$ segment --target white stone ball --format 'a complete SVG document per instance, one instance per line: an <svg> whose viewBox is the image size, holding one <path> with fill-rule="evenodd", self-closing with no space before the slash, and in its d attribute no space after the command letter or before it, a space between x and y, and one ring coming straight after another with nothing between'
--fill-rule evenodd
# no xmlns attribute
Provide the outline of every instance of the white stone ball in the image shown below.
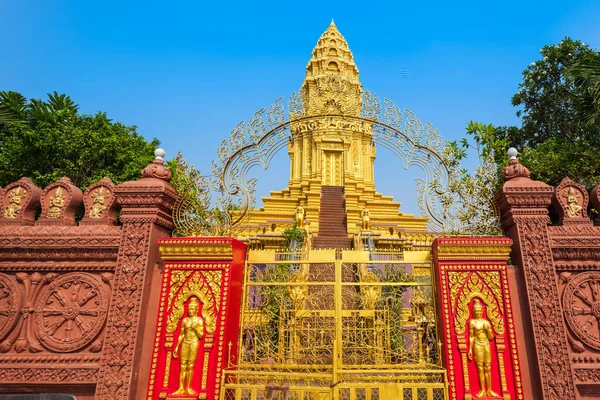
<svg viewBox="0 0 600 400"><path fill-rule="evenodd" d="M154 153L155 157L155 159L158 159L163 160L166 155L166 151L165 150L161 148L157 148Z"/></svg>
<svg viewBox="0 0 600 400"><path fill-rule="evenodd" d="M516 158L518 154L518 152L516 148L512 147L508 149L507 153L511 160Z"/></svg>

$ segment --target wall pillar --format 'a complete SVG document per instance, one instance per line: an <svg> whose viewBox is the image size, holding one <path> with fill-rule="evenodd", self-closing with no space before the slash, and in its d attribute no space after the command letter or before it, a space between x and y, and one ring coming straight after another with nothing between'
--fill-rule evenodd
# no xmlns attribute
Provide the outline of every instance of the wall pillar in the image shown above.
<svg viewBox="0 0 600 400"><path fill-rule="evenodd" d="M549 239L548 228L549 222L548 209L552 200L554 189L542 182L530 180L529 171L514 156L504 170L504 186L495 196L501 212L502 228L513 241L512 265L509 269L510 284L512 288L511 299L516 306L516 312L520 319L515 329L523 363L523 380L531 383L531 390L525 393L525 398L556 399L576 399L576 394L574 388L572 371L566 346L567 340L560 302L557 280Z"/></svg>
<svg viewBox="0 0 600 400"><path fill-rule="evenodd" d="M115 187L115 195L122 208L121 213L122 233L113 285L113 289L102 362L95 397L103 400L116 399L123 400L144 398L149 373L161 280L159 266L158 239L169 236L169 230L173 227L171 213L176 196L176 192L168 182L171 178L171 172L164 165L161 155L162 150L157 150L155 161L142 171L142 179L123 183Z"/></svg>

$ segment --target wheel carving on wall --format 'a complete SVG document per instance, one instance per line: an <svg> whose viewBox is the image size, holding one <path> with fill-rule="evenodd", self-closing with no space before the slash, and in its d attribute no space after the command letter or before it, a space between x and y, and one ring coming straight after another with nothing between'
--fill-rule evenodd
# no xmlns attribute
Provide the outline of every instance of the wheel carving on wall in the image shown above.
<svg viewBox="0 0 600 400"><path fill-rule="evenodd" d="M0 340L2 340L13 328L17 321L22 304L22 297L17 283L10 277L4 274L0 274Z"/></svg>
<svg viewBox="0 0 600 400"><path fill-rule="evenodd" d="M58 278L44 288L40 296L35 314L35 331L38 338L47 348L59 352L68 352L78 350L90 343L98 334L105 323L108 306L108 298L101 283L91 275L82 273L71 273Z"/></svg>
<svg viewBox="0 0 600 400"><path fill-rule="evenodd" d="M587 272L579 274L568 282L563 293L563 307L566 320L569 327L581 341L593 348L600 350L600 272Z"/></svg>

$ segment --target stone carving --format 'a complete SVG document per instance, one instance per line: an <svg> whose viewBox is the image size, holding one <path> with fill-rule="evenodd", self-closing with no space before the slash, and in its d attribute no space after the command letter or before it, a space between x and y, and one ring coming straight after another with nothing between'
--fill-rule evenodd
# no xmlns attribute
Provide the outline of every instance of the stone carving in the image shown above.
<svg viewBox="0 0 600 400"><path fill-rule="evenodd" d="M568 352L567 336L563 322L563 311L561 307L555 269L553 261L547 225L550 221L547 208L551 201L559 201L566 206L568 200L563 197L558 198L553 188L541 182L529 179L529 173L514 156L504 170L505 181L502 190L495 196L502 213L502 222L503 228L515 242L513 262L522 268L533 330L533 338L525 338L536 349L541 387L541 393L533 393L547 399L575 399L576 395ZM574 181L564 185L578 187ZM577 218L580 222L586 219Z"/></svg>
<svg viewBox="0 0 600 400"><path fill-rule="evenodd" d="M563 305L565 318L569 327L580 341L593 348L600 350L600 296L598 292L600 289L600 272L584 272L569 280L563 292Z"/></svg>
<svg viewBox="0 0 600 400"><path fill-rule="evenodd" d="M580 382L593 383L600 382L600 369L592 369L582 368L580 369L575 369L574 371L575 379Z"/></svg>
<svg viewBox="0 0 600 400"><path fill-rule="evenodd" d="M569 191L565 190L562 194L567 200L567 205L566 209L568 217L573 218L578 217L581 212L583 207L578 204L581 197L581 195L575 192L574 188L572 186L567 190Z"/></svg>
<svg viewBox="0 0 600 400"><path fill-rule="evenodd" d="M24 177L18 181L10 184L4 188L2 196L3 209L0 215L3 224L20 225L33 225L34 223L36 214L40 204L41 189L34 185L31 179Z"/></svg>
<svg viewBox="0 0 600 400"><path fill-rule="evenodd" d="M582 223L591 225L591 221L588 219L587 208L589 201L589 197L584 186L573 181L566 177L561 182L555 189L555 195L552 200L555 207L559 215L559 223L566 225L573 224L580 224Z"/></svg>
<svg viewBox="0 0 600 400"><path fill-rule="evenodd" d="M156 157L152 164L145 168L142 173L143 179L124 183L115 187L115 195L121 207L122 237L113 284L110 313L107 324L100 375L96 389L96 398L109 399L127 399L131 397L133 381L137 382L137 377L132 374L142 356L137 346L151 353L152 343L143 343L139 341L139 334L143 331L142 324L155 324L154 320L140 318L143 306L143 294L150 290L147 286L147 274L151 267L147 265L151 256L149 248L151 232L159 237L168 235L168 230L173 228L171 214L177 193L167 181L172 177L163 160L164 151L159 149L155 153Z"/></svg>
<svg viewBox="0 0 600 400"><path fill-rule="evenodd" d="M27 190L19 186L10 192L9 192L8 196L9 204L6 208L4 216L7 218L16 218L21 211L22 207L22 203L24 199L27 194Z"/></svg>
<svg viewBox="0 0 600 400"><path fill-rule="evenodd" d="M16 323L22 303L22 297L16 282L10 277L4 274L0 274L0 341L12 330Z"/></svg>
<svg viewBox="0 0 600 400"><path fill-rule="evenodd" d="M40 289L44 284L53 281L58 274L50 273L43 275L37 272L30 274L24 272L20 272L15 275L17 282L23 286L24 294L23 305L20 310L20 317L14 329L0 345L0 352L8 352L12 347L18 354L27 350L33 353L41 352L43 348L32 331L31 327L33 314L35 309L34 302Z"/></svg>
<svg viewBox="0 0 600 400"><path fill-rule="evenodd" d="M80 189L73 185L69 178L65 177L45 188L42 195L42 214L36 224L57 225L76 225L75 218L75 214L82 201L83 195Z"/></svg>
<svg viewBox="0 0 600 400"><path fill-rule="evenodd" d="M45 368L0 368L0 381L5 382L9 382L13 384L48 384L46 383L92 384L97 381L98 368L65 368L47 367Z"/></svg>
<svg viewBox="0 0 600 400"><path fill-rule="evenodd" d="M115 289L113 290L111 304L115 305L111 310L108 322L107 333L101 375L102 382L97 389L96 396L103 399L128 399L129 387L133 365L133 357L137 332L137 322L140 310L141 291L146 275L147 250L151 224L139 222L124 225L124 240L119 252L120 264L122 268L115 273Z"/></svg>
<svg viewBox="0 0 600 400"><path fill-rule="evenodd" d="M90 343L94 340L104 325L108 308L108 299L101 282L89 274L83 273L70 273L56 279L41 291L34 317L35 321L34 325L36 334L43 345L51 350L58 352L69 352L78 350Z"/></svg>
<svg viewBox="0 0 600 400"><path fill-rule="evenodd" d="M94 191L91 197L93 198L94 204L90 207L89 212L89 218L100 218L104 213L106 209L105 203L105 199L109 191L105 191L104 187L100 187L100 188Z"/></svg>
<svg viewBox="0 0 600 400"><path fill-rule="evenodd" d="M83 198L85 209L85 215L81 223L85 225L88 224L116 224L116 217L118 209L116 199L114 195L115 184L108 178L106 177L101 180L89 186L84 193Z"/></svg>
<svg viewBox="0 0 600 400"><path fill-rule="evenodd" d="M63 194L62 189L59 185L54 192L50 197L50 206L47 213L47 218L58 218L61 216L62 210L65 204L65 197Z"/></svg>
<svg viewBox="0 0 600 400"><path fill-rule="evenodd" d="M337 75L327 75L317 79L315 85L310 92L306 90L302 90L302 94L306 109L309 111L310 115L358 115L360 112L362 91L360 87L356 85L353 81L345 77Z"/></svg>
<svg viewBox="0 0 600 400"><path fill-rule="evenodd" d="M545 397L565 399L575 398L569 362L565 344L566 337L562 323L562 313L559 302L558 290L550 256L546 228L548 216L544 218L533 218L525 223L519 224L519 237L523 238L521 244L524 255L525 273L536 341L536 346L541 366L542 383Z"/></svg>

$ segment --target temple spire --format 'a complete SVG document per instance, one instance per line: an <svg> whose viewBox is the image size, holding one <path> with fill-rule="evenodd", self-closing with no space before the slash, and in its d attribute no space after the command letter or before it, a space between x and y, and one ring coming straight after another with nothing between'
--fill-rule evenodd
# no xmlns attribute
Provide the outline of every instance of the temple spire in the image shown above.
<svg viewBox="0 0 600 400"><path fill-rule="evenodd" d="M347 42L332 20L328 28L319 38L306 68L306 76L302 88L302 92L305 105L305 111L310 115L321 114L338 114L358 116L360 112L360 106L362 95L362 89L359 79L359 72ZM334 93L337 98L331 98Z"/></svg>

